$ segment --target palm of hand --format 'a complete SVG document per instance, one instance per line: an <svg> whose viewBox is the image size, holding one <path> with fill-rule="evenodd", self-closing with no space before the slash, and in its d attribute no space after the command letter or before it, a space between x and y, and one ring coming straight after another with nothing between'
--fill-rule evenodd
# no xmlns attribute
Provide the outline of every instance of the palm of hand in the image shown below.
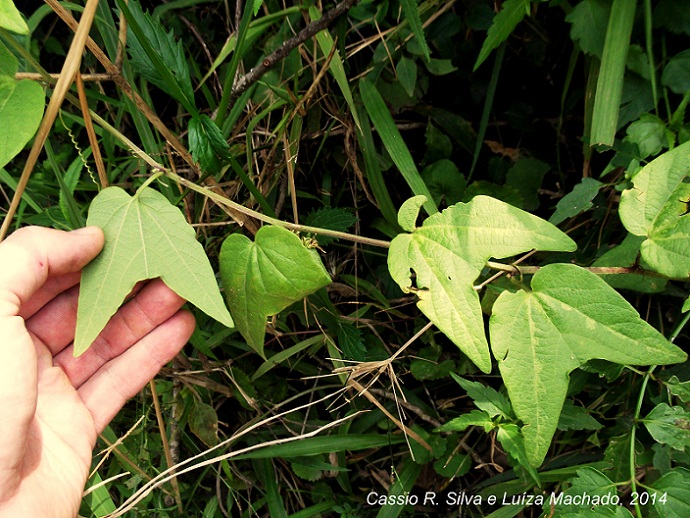
<svg viewBox="0 0 690 518"><path fill-rule="evenodd" d="M139 391L185 344L194 327L192 316L179 309L184 302L160 281L154 281L145 286L113 318L90 349L78 359L72 353L80 269L102 248L102 234L96 228L79 233L67 233L45 229L24 229L16 233L0 246L0 354L0 412L4 422L0 432L0 515L72 517L77 513L97 436L127 400Z"/></svg>

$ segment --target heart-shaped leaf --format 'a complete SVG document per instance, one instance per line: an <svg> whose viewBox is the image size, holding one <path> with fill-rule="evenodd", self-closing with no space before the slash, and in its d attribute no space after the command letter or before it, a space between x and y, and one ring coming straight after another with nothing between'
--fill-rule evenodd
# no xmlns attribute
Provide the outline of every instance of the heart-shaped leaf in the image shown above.
<svg viewBox="0 0 690 518"><path fill-rule="evenodd" d="M459 203L426 219L422 226L409 233L396 236L392 241L388 256L389 270L393 278L405 292L416 292L419 298L418 308L465 353L481 370L488 373L491 369L491 360L485 333L479 298L472 285L489 258L505 258L536 248L542 250L571 251L577 247L572 240L548 222L505 203L487 196L477 196L468 203ZM406 214L405 222L409 223L415 220L410 214ZM412 282L411 271L416 274L415 283Z"/></svg>
<svg viewBox="0 0 690 518"><path fill-rule="evenodd" d="M690 198L690 142L686 142L652 161L637 173L632 179L634 187L622 192L619 212L621 220L630 233L648 238L642 243L640 250L642 259L657 272L672 278L685 278L690 276L690 215L684 215L687 209L687 202Z"/></svg>
<svg viewBox="0 0 690 518"><path fill-rule="evenodd" d="M21 34L29 34L29 29L21 14L11 0L0 0L0 27L1 27L9 31Z"/></svg>
<svg viewBox="0 0 690 518"><path fill-rule="evenodd" d="M264 337L267 318L278 313L293 303L329 284L331 280L315 250L307 248L298 236L282 227L266 226L258 230L254 242L241 234L231 234L223 243L220 255L220 272L228 304L237 328L250 346L263 356Z"/></svg>
<svg viewBox="0 0 690 518"><path fill-rule="evenodd" d="M568 387L569 373L591 359L602 359L621 364L645 365L683 362L687 356L682 350L668 342L660 333L640 318L634 308L604 281L591 272L571 264L553 264L540 269L534 276L531 283L531 291L503 292L494 303L490 324L492 352L496 358L516 416L524 422L523 433L530 463L535 466L541 465L556 429Z"/></svg>
<svg viewBox="0 0 690 518"><path fill-rule="evenodd" d="M0 168L2 168L20 152L35 133L42 117L44 108L44 91L38 83L30 80L17 81L12 77L0 75L0 129ZM4 60L7 66L11 66L10 60Z"/></svg>
<svg viewBox="0 0 690 518"><path fill-rule="evenodd" d="M201 245L196 239L194 230L186 221L182 213L157 191L147 187L132 198L120 187L108 187L94 197L86 224L99 226L105 233L105 246L101 253L83 270L79 299L74 354L79 355L89 347L138 281L159 277L174 291L210 316L229 327L234 325L220 294L213 270Z"/></svg>

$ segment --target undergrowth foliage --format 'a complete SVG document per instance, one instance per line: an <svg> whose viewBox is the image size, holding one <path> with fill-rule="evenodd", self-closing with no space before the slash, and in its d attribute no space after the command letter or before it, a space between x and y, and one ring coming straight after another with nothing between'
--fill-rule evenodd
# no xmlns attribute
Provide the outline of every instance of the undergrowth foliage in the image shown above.
<svg viewBox="0 0 690 518"><path fill-rule="evenodd" d="M198 325L187 347L138 398L129 403L104 432L81 512L85 516L417 516L687 516L690 512L690 372L687 365L690 256L690 128L685 113L690 96L690 25L687 0L582 0L578 2L391 0L280 3L276 1L216 2L87 1L85 8L52 2L0 3L0 185L7 209L1 234L29 223L67 229L93 224L103 227L107 245L82 275L75 352L84 352L138 280L159 277L191 303Z"/></svg>

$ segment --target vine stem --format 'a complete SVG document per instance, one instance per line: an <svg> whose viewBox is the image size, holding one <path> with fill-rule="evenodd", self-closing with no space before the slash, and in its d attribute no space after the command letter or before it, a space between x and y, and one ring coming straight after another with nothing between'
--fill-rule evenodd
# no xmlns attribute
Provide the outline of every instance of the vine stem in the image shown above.
<svg viewBox="0 0 690 518"><path fill-rule="evenodd" d="M625 274L636 273L641 275L659 277L665 277L654 272L642 270L638 267L583 267L587 270L598 275L606 275ZM543 267L537 266L519 266L512 264L507 264L491 261L487 261L486 265L490 268L518 275L532 275L537 273Z"/></svg>
<svg viewBox="0 0 690 518"><path fill-rule="evenodd" d="M657 366L653 364L645 374L643 380L640 390L634 416L633 424L631 429L629 454L630 470L630 483L631 491L635 493L637 492L637 487L635 474L636 460L635 447L636 433L642 405L648 382L653 372ZM638 499L635 499L635 504L634 504L637 517L642 518L642 514Z"/></svg>
<svg viewBox="0 0 690 518"><path fill-rule="evenodd" d="M164 169L164 175L184 186L209 198L219 204L227 206L239 212L269 224L300 232L309 232L329 236L335 238L356 242L362 244L384 248L390 248L390 242L351 234L343 232L291 223L274 218L247 208L242 205L237 203L206 188L200 186L166 169Z"/></svg>

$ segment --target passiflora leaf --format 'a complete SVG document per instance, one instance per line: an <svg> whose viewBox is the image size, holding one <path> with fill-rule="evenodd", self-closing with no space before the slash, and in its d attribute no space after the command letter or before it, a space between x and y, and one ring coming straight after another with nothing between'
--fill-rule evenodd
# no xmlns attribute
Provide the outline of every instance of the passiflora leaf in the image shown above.
<svg viewBox="0 0 690 518"><path fill-rule="evenodd" d="M683 351L669 342L656 330L640 318L634 308L602 279L582 268L568 264L553 264L540 269L534 276L531 283L531 291L503 292L494 303L490 324L492 351L496 358L516 416L525 423L522 430L530 463L535 466L541 465L556 430L568 387L569 373L591 359L602 359L621 364L645 365L683 362L687 356Z"/></svg>
<svg viewBox="0 0 690 518"><path fill-rule="evenodd" d="M479 298L473 287L473 283L489 258L505 258L534 249L561 251L573 251L577 246L572 240L554 226L539 218L491 197L477 196L468 203L458 203L426 219L421 227L413 229L411 233L400 234L393 239L388 256L388 267L393 278L405 292L416 292L419 298L418 308L484 372L491 372L491 360L485 333ZM407 211L403 221L409 229L414 219ZM411 270L416 274L415 285L412 281Z"/></svg>
<svg viewBox="0 0 690 518"><path fill-rule="evenodd" d="M621 221L631 234L648 238L641 245L640 251L642 259L655 271L672 278L685 278L690 276L690 215L684 215L687 209L687 202L690 198L690 142L687 142L665 153L642 168L632 179L633 187L622 192L619 210Z"/></svg>
<svg viewBox="0 0 690 518"><path fill-rule="evenodd" d="M229 327L233 327L233 322L220 294L213 270L201 245L196 239L194 230L185 220L183 214L160 193L150 188L145 188L132 198L120 187L108 187L94 197L86 224L99 226L105 233L105 245L99 256L86 267L82 274L78 308L74 353L77 357L88 348L116 311L138 281L159 277L174 291L213 318Z"/></svg>
<svg viewBox="0 0 690 518"><path fill-rule="evenodd" d="M278 313L293 303L329 284L331 280L315 250L307 248L296 234L280 227L266 226L258 230L254 242L239 233L228 236L221 247L220 260L220 272L228 304L238 329L249 345L262 356L267 317Z"/></svg>

